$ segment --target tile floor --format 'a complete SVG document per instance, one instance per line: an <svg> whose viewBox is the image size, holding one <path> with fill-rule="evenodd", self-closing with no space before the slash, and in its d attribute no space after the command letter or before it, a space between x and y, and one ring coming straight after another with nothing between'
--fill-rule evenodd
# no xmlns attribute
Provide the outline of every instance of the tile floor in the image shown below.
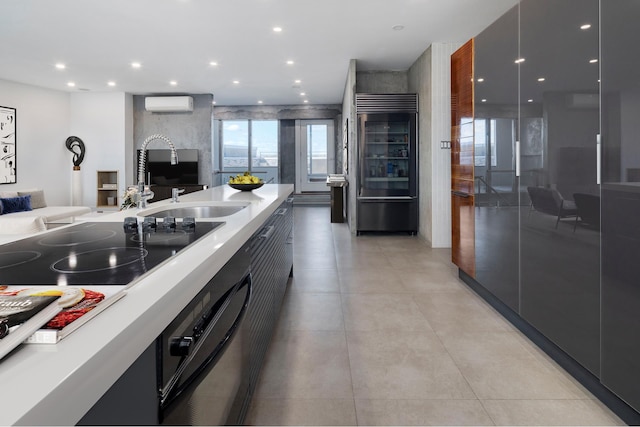
<svg viewBox="0 0 640 427"><path fill-rule="evenodd" d="M246 421L250 425L625 425L619 419L460 281L447 249L431 249L420 238L400 235L352 236L346 224L331 224L329 207L295 207L294 276L289 285L280 317Z"/></svg>

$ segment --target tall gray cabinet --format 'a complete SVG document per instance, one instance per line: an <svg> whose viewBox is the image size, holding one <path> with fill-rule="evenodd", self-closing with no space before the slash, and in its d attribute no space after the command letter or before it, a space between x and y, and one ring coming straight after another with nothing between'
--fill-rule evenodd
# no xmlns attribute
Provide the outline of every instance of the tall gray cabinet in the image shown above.
<svg viewBox="0 0 640 427"><path fill-rule="evenodd" d="M639 420L640 402L640 289L636 266L640 260L640 87L638 47L640 0L522 0L475 38L474 77L475 278L462 273L464 279L478 284L514 318L531 327L582 369L587 377L628 404L627 420Z"/></svg>
<svg viewBox="0 0 640 427"><path fill-rule="evenodd" d="M601 224L602 279L601 284L601 382L639 411L640 407L640 283L638 277L638 262L640 258L640 130L640 76L637 71L640 64L637 41L640 36L637 19L640 15L640 0L601 0L601 117L602 147Z"/></svg>

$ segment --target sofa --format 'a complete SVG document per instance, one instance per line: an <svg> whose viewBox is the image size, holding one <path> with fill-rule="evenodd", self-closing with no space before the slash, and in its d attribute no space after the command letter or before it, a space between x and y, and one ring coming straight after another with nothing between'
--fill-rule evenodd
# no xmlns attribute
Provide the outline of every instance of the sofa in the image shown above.
<svg viewBox="0 0 640 427"><path fill-rule="evenodd" d="M28 234L46 230L52 223L60 221L73 222L75 217L87 214L91 212L90 207L80 206L48 206L45 199L44 191L40 189L26 189L28 190L10 191L0 191L0 235L5 235Z"/></svg>

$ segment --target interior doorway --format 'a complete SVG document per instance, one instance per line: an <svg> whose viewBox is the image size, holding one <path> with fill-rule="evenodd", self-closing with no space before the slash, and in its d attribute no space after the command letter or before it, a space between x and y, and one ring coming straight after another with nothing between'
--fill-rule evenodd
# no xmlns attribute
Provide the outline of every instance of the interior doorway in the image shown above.
<svg viewBox="0 0 640 427"><path fill-rule="evenodd" d="M335 149L334 144L335 136L333 120L296 120L296 178L295 189L296 193L311 192L328 192L329 188L326 184L327 175L335 172Z"/></svg>

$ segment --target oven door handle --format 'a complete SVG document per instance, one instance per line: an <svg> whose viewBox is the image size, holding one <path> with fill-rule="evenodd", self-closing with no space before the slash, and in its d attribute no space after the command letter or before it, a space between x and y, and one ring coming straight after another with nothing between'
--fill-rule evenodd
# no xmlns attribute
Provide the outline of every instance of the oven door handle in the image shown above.
<svg viewBox="0 0 640 427"><path fill-rule="evenodd" d="M204 375L211 370L217 361L222 355L230 343L241 323L247 310L252 294L252 279L251 274L247 274L244 279L236 284L220 308L205 326L204 324L202 331L192 345L193 349L176 371L169 382L162 391L160 401L161 408L165 409L169 405L192 384L194 380ZM214 350L186 381L176 389L176 383L180 380L183 373L213 329L220 318L229 305L232 298L247 285L247 293L243 302L242 307L232 324Z"/></svg>

